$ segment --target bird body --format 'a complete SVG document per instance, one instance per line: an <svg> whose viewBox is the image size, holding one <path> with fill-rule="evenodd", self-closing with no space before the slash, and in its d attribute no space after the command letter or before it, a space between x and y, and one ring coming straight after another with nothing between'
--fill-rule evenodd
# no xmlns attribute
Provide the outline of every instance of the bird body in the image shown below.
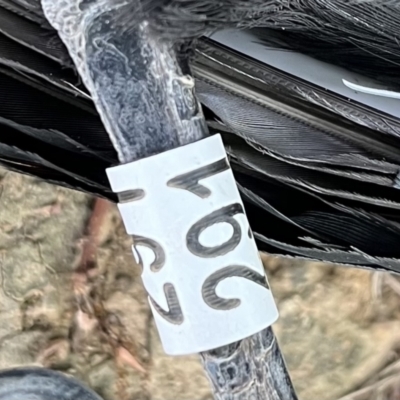
<svg viewBox="0 0 400 400"><path fill-rule="evenodd" d="M202 105L210 132L222 134L254 234L261 249L272 253L400 272L400 117L395 96L400 85L397 69L400 58L396 28L400 19L400 7L393 1L329 1L324 0L282 1L240 0L208 1L180 0L119 2L114 0L109 2L118 8L114 20L128 33L142 17L151 15L151 29L178 44L182 57L189 60L196 84L196 94ZM8 168L40 177L55 183L116 200L108 185L105 170L118 162L118 155L68 52L56 32L47 22L38 0L0 0L0 162ZM328 88L328 78L333 72L362 87L372 88L372 92L359 95L337 78ZM300 53L303 64L279 67L276 60L290 52ZM246 30L240 35L245 44L239 50L236 33L238 28ZM221 29L236 29L232 34L208 36ZM304 72L319 64L318 74ZM81 0L80 5L84 7L92 2ZM267 54L276 56L269 63ZM259 49L254 53L249 53L250 48ZM131 96L130 102L141 101Z"/></svg>

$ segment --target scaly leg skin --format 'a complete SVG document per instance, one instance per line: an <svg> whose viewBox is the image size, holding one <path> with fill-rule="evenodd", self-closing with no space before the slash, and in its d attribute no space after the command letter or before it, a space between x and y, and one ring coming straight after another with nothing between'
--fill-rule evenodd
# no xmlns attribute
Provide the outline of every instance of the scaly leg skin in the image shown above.
<svg viewBox="0 0 400 400"><path fill-rule="evenodd" d="M286 369L285 363L274 335L270 327L262 332L235 344L201 354L204 367L211 382L216 400L296 400L297 398Z"/></svg>
<svg viewBox="0 0 400 400"><path fill-rule="evenodd" d="M128 31L119 25L115 17L124 5L122 1L96 0L41 0L45 14L49 21L58 32L66 45L85 84L89 90L97 109L119 155L120 162L125 163L199 140L207 134L207 129L201 108L194 95L194 80L188 73L189 70L177 53L175 45L167 41L159 40L152 31L148 21L138 21L136 29Z"/></svg>
<svg viewBox="0 0 400 400"><path fill-rule="evenodd" d="M189 74L189 68L179 55L176 44L161 39L151 30L151 23L140 15L131 17L139 19L136 28L127 30L118 24L118 15L128 0L42 0L43 9L48 20L59 33L76 65L81 76L91 95L104 124L118 153L121 163L126 163L199 140L207 136L208 130L199 104L194 94L194 80ZM215 391L216 399L295 400L296 396L271 328L234 345L203 354L204 364ZM142 9L138 0L138 10Z"/></svg>

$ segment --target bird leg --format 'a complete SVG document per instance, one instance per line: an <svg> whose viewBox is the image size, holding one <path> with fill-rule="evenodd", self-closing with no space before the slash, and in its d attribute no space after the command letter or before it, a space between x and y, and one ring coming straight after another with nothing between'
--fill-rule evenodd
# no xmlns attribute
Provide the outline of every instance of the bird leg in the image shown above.
<svg viewBox="0 0 400 400"><path fill-rule="evenodd" d="M164 38L153 30L151 22L142 11L141 2L136 1L138 14L131 17L138 20L127 29L118 18L129 1L111 0L42 0L43 9L48 20L58 32L67 47L86 86L90 92L104 124L119 155L120 163L127 163L197 141L207 136L208 132L203 114L194 93L194 80L190 73L187 62L188 57L182 57L177 43ZM260 334L231 346L203 354L206 369L213 384L218 399L232 399L230 391L236 389L236 398L250 398L255 394L254 387L262 387L260 393L267 393L270 399L295 400L296 396L294 392L272 330L268 328ZM222 391L214 383L222 376L226 381L228 391ZM227 380L226 364L236 365L234 376ZM239 383L235 389L234 381Z"/></svg>
<svg viewBox="0 0 400 400"><path fill-rule="evenodd" d="M140 20L133 29L125 29L117 17L123 10L125 3L121 1L97 0L42 0L43 9L50 23L57 29L90 93L122 163L129 162L199 140L207 134L207 127L199 104L194 94L194 79L189 74L187 58L180 56L179 45L161 38L153 32L150 21Z"/></svg>

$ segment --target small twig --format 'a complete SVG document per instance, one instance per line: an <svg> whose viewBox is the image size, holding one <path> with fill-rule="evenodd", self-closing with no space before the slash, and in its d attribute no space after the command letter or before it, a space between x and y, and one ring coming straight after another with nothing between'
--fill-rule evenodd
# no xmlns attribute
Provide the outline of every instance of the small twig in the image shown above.
<svg viewBox="0 0 400 400"><path fill-rule="evenodd" d="M371 279L372 293L372 298L375 303L378 300L382 297L382 289L384 278L384 276L385 272L377 271L379 272L373 272L372 275Z"/></svg>
<svg viewBox="0 0 400 400"><path fill-rule="evenodd" d="M385 283L398 295L400 296L400 282L391 274L387 274L384 278Z"/></svg>
<svg viewBox="0 0 400 400"><path fill-rule="evenodd" d="M128 349L128 344L124 342L120 336L119 332L115 332L110 328L109 319L110 314L105 309L101 297L94 288L91 280L95 274L96 268L96 255L101 238L100 232L111 206L108 201L101 199L96 199L94 205L93 210L88 222L86 232L84 243L79 262L73 276L73 284L76 301L78 308L75 317L75 323L81 328L90 330L99 329L101 333L106 339L112 350L114 359L118 365L127 365L141 373L145 373L145 369Z"/></svg>
<svg viewBox="0 0 400 400"><path fill-rule="evenodd" d="M96 254L99 243L100 236L99 234L105 218L109 210L110 210L111 204L106 200L98 198L95 201L93 210L87 226L86 238L85 238L80 261L78 268L76 268L75 272L85 274L91 269L95 267L96 259Z"/></svg>

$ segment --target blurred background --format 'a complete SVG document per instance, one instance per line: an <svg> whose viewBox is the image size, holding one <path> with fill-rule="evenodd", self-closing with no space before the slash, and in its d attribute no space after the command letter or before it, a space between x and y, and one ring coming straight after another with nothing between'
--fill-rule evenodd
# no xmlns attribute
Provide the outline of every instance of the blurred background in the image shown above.
<svg viewBox="0 0 400 400"><path fill-rule="evenodd" d="M156 332L140 277L140 267L134 264L131 249L131 240L125 233L115 205L77 192L50 185L44 182L0 169L0 369L27 366L43 366L75 376L95 390L106 400L212 400L210 389L197 356L173 358L164 355ZM400 400L400 282L396 275L263 255L264 264L281 314L280 321L274 327L301 400Z"/></svg>

